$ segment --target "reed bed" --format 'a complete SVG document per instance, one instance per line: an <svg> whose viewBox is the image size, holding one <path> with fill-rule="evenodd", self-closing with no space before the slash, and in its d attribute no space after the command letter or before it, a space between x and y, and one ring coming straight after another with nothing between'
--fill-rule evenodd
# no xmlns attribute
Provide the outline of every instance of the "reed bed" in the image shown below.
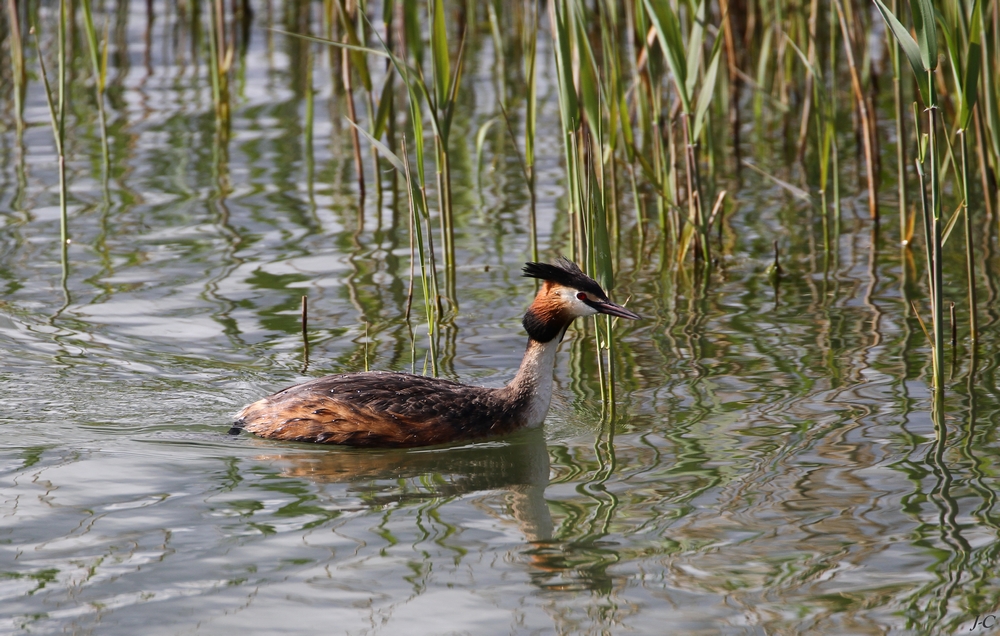
<svg viewBox="0 0 1000 636"><path fill-rule="evenodd" d="M520 163L530 203L523 212L531 238L528 258L543 258L565 251L608 288L622 268L655 267L710 287L718 264L733 256L725 246L726 216L739 202L738 185L747 164L798 199L803 219L819 215L828 267L835 267L846 194L852 207L867 207L869 222L902 247L905 263L920 251L925 278L914 320L928 316L934 386L943 391L945 280L964 279L968 292L956 315L973 349L979 331L974 236L995 219L1000 148L1000 3L995 0L829 0L779 0L771 3L695 0L565 0L381 2L323 0L318 18L279 31L307 40L306 143L311 157L314 119L312 72L326 60L342 106L331 115L348 120L358 197L404 183L410 232L432 351L440 328L457 313L455 234L458 218L452 186L456 153L482 152L492 119L472 142L454 133L455 116L470 88L465 69L469 52L491 43L495 53L496 118ZM64 162L66 67L80 51L64 48L66 30L84 32L101 134L105 176L111 162L104 97L108 67L107 35L99 39L90 0L40 11L40 3L7 1L4 15L13 119L20 137L25 87L34 64L51 100L53 130L60 161ZM553 66L562 144L568 245L537 244L535 174L540 67ZM235 98L231 87L235 66L241 65L236 24L251 20L250 3L211 2L187 5L188 19L201 23L220 145L225 147ZM616 352L610 321L600 320L593 331L604 402L613 409ZM747 142L776 132L784 137L789 159L783 166L759 165ZM58 32L57 50L25 56L24 25L29 15L44 32ZM964 253L965 271L945 271L946 249ZM316 13L305 0L289 0L297 16ZM57 57L55 90L41 63ZM845 185L844 174L859 174L857 191ZM62 182L63 244L69 236ZM966 241L947 240L960 227ZM543 49L553 56L542 65L537 57ZM96 23L109 23L100 5ZM886 222L893 207L899 224Z"/></svg>

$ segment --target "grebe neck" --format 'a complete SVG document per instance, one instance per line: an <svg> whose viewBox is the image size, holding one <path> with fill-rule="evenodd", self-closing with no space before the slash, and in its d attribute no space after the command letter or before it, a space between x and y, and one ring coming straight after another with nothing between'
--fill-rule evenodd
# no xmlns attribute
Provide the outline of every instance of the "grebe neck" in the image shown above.
<svg viewBox="0 0 1000 636"><path fill-rule="evenodd" d="M548 411L553 390L553 380L556 355L563 333L545 343L529 338L525 353L517 374L504 389L507 399L523 404L522 425L528 427L541 426Z"/></svg>

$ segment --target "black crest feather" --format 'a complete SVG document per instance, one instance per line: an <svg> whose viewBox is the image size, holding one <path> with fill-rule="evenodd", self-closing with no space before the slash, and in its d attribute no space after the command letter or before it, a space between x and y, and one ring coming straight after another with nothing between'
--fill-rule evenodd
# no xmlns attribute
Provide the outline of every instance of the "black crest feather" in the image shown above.
<svg viewBox="0 0 1000 636"><path fill-rule="evenodd" d="M574 263L561 256L554 264L531 262L526 263L522 271L524 277L532 277L589 293L603 300L607 300L607 295L597 282L588 276Z"/></svg>

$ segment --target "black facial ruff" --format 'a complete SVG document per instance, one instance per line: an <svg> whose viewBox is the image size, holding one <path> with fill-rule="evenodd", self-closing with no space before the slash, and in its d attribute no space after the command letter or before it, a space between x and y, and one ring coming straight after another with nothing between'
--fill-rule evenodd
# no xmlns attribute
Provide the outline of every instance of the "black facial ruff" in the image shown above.
<svg viewBox="0 0 1000 636"><path fill-rule="evenodd" d="M550 341L563 333L568 324L563 321L546 321L542 319L529 308L523 317L522 324L529 337L538 342L545 343Z"/></svg>

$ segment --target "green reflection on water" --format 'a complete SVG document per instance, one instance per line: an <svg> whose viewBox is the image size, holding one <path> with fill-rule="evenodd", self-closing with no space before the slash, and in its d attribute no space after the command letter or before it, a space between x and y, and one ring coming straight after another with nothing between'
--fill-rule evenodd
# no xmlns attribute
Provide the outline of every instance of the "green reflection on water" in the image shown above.
<svg viewBox="0 0 1000 636"><path fill-rule="evenodd" d="M592 323L577 325L566 339L557 372L558 396L546 428L483 444L425 450L360 452L224 438L227 420L241 404L307 376L372 367L420 371L429 347L439 347L442 375L497 385L512 376L524 347L518 320L534 289L516 276L530 249L520 168L500 126L489 142L481 192L469 143L453 143L457 294L437 344L422 341L423 326L404 319L410 280L408 220L395 175L381 174L383 198L357 198L336 55L257 27L321 25L315 3L276 3L258 11L252 31L237 33L235 94L230 122L220 130L205 75L204 32L196 8L154 5L155 21L124 1L107 8L111 43L108 97L112 165L105 191L86 62L74 48L70 147L71 272L61 290L51 154L37 81L29 82L29 126L21 142L7 126L0 134L0 364L3 477L4 628L58 631L126 630L153 624L234 631L245 624L298 629L333 610L354 631L428 621L448 610L455 625L499 609L526 631L554 632L757 629L777 633L954 632L999 606L997 485L997 256L993 223L982 225L983 336L976 357L958 351L945 410L932 410L927 385L928 348L908 302L923 298L923 276L888 228L877 232L856 216L850 191L834 225L750 175L726 178L740 205L724 218L717 273L707 280L672 267L651 226L639 238L630 199L620 201L616 297L648 318L637 325L616 325L617 417L603 420ZM569 249L554 100L541 99L539 121L539 229L544 259ZM464 140L497 113L491 91L493 54L484 37L472 37L468 89L460 92L453 139ZM301 372L299 296L310 296L312 360ZM520 131L517 61L505 58L512 127ZM313 131L303 128L309 60L316 104ZM785 162L763 133L753 152L781 167ZM785 274L777 281L765 273L777 238ZM964 280L946 280L948 297L961 297ZM947 252L946 271L957 271L958 253ZM37 3L27 3L41 22L50 18ZM543 97L553 69L541 67ZM5 126L11 99L0 90Z"/></svg>

